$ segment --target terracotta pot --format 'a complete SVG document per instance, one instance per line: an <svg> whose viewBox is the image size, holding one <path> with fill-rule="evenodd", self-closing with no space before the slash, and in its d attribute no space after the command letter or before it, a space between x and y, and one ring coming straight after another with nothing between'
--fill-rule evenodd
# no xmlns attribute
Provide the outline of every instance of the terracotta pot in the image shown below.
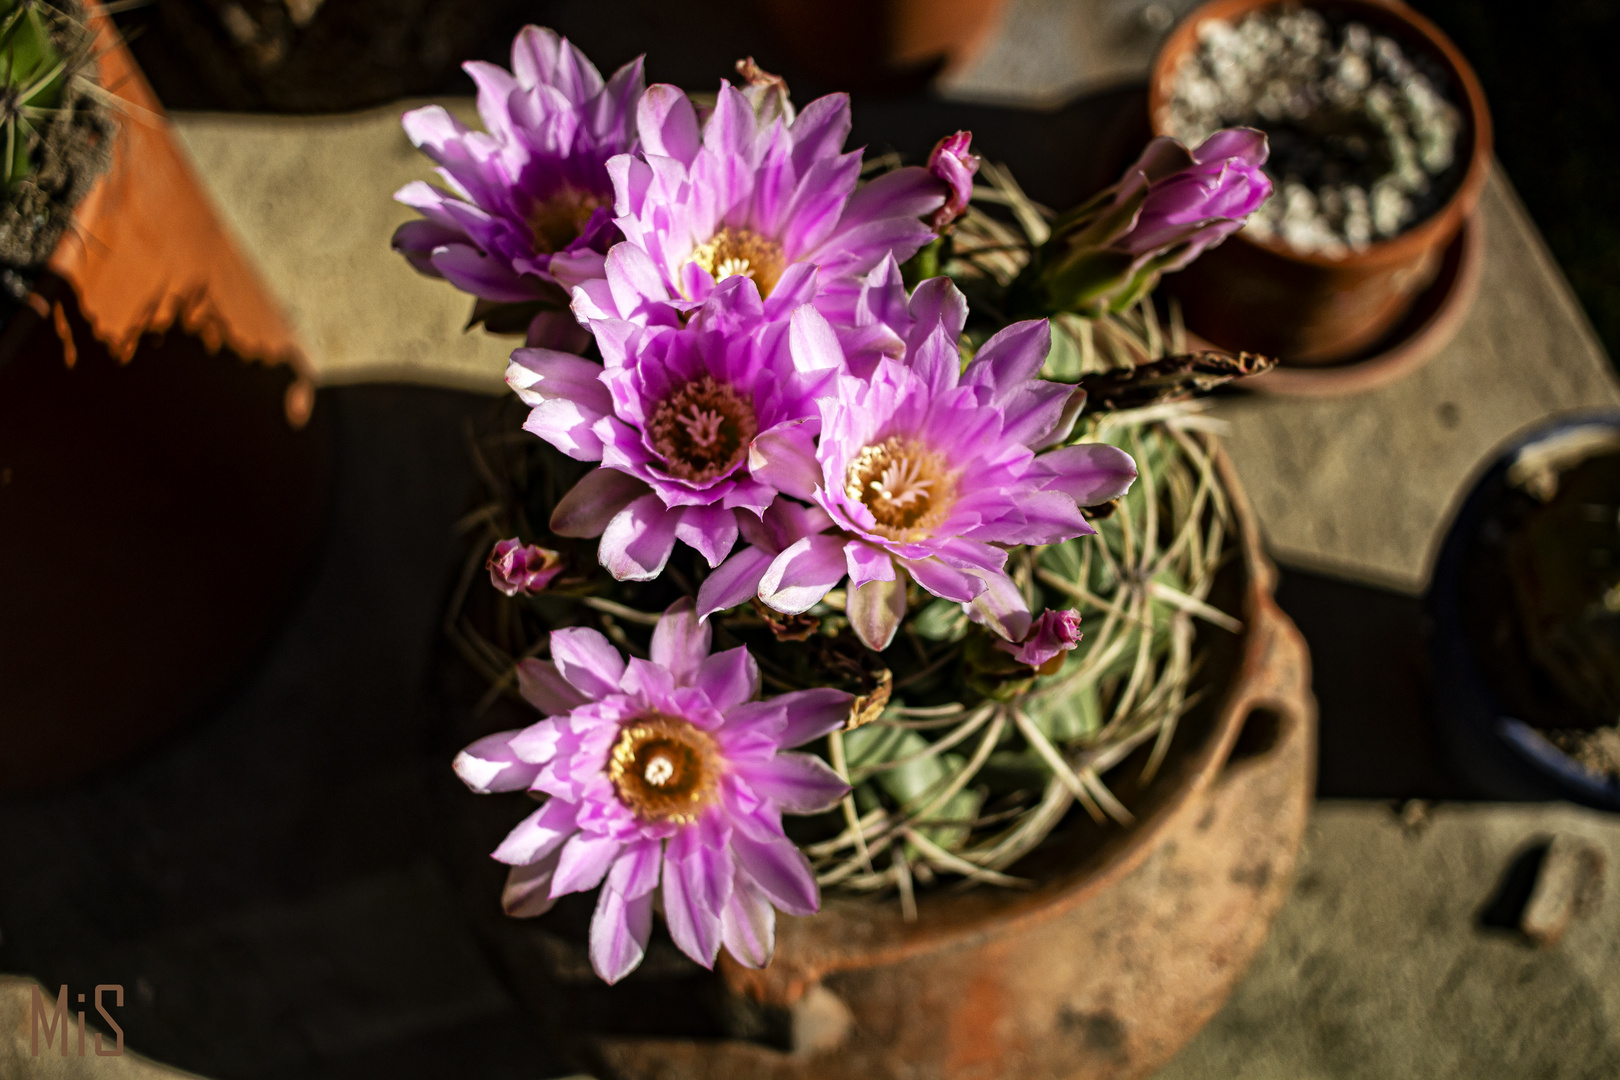
<svg viewBox="0 0 1620 1080"><path fill-rule="evenodd" d="M0 711L0 793L44 789L118 762L193 716L238 679L282 620L320 535L326 503L328 437L320 425L292 426L309 417L313 391L289 328L215 216L132 59L103 20L99 80L122 100L113 164L83 203L30 304L8 324L0 360Z"/></svg>
<svg viewBox="0 0 1620 1080"><path fill-rule="evenodd" d="M1274 578L1235 477L1223 458L1219 466L1241 522L1242 560L1220 585L1218 602L1242 604L1242 635L1208 634L1207 670L1229 672L1223 690L1181 721L1163 770L1146 788L1115 787L1138 817L1130 829L1101 829L1079 814L1011 871L1038 883L1029 891L939 888L917 896L918 920L905 922L895 900L829 895L815 918L779 918L775 959L761 972L739 968L723 956L718 981L655 940L642 969L611 990L595 982L582 942L588 903L526 922L499 918L485 894L478 903L480 926L533 1010L557 1029L602 1080L677 1080L972 1077L976 1080L1147 1076L1174 1054L1215 1013L1259 946L1286 893L1309 806L1314 772L1315 711L1304 639L1271 600ZM702 1038L691 1038L703 1015L722 1017ZM1112 774L1116 781L1140 771L1140 755Z"/></svg>
<svg viewBox="0 0 1620 1080"><path fill-rule="evenodd" d="M1398 324L1440 271L1445 252L1474 210L1486 180L1492 149L1491 122L1481 86L1466 60L1433 23L1397 0L1312 0L1311 8L1352 17L1394 37L1407 51L1427 54L1447 74L1450 96L1467 120L1459 137L1458 158L1468 163L1458 188L1436 213L1395 237L1342 257L1296 253L1279 239L1256 239L1242 231L1180 272L1165 277L1165 290L1180 300L1189 329L1223 347L1261 352L1294 364L1326 364L1356 354L1379 342ZM1199 27L1210 20L1234 21L1257 9L1282 6L1292 0L1211 0L1189 15L1167 39L1154 63L1149 90L1150 118L1155 134L1165 134L1176 69L1183 57L1197 48Z"/></svg>
<svg viewBox="0 0 1620 1080"><path fill-rule="evenodd" d="M1007 0L831 0L821 3L806 3L801 0L760 0L761 6L776 33L780 46L795 68L825 85L851 90L902 90L924 82L942 71L957 69L972 61L994 33Z"/></svg>

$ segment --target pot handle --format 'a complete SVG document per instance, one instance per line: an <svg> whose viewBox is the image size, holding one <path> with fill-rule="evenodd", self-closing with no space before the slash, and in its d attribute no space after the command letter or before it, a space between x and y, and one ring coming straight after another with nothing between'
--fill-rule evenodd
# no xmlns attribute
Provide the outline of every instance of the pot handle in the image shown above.
<svg viewBox="0 0 1620 1080"><path fill-rule="evenodd" d="M1313 733L1317 707L1310 688L1311 674L1310 656L1304 637L1268 595L1257 604L1252 619L1254 630L1264 644L1250 664L1241 695L1233 705L1243 718L1226 751L1219 783L1268 759L1304 733Z"/></svg>

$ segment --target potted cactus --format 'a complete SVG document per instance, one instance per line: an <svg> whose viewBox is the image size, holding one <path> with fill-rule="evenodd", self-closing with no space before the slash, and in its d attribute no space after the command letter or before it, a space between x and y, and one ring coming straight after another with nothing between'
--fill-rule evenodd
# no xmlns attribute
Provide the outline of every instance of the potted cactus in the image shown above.
<svg viewBox="0 0 1620 1080"><path fill-rule="evenodd" d="M484 684L457 726L470 738L454 770L480 794L526 792L543 805L496 801L490 845L506 881L478 894L478 920L524 990L603 1076L880 1075L959 1071L969 1043L988 1076L1068 1074L1056 1031L1076 1002L1175 992L1186 1009L1106 1014L1117 1043L1144 1060L1168 1052L1235 978L1287 879L1227 901L1238 874L1213 874L1192 948L1222 958L1176 989L1127 987L1127 968L1097 952L1088 905L1199 820L1263 842L1284 871L1303 822L1311 714L1298 638L1275 608L1252 524L1192 393L1267 367L1256 357L1192 351L1150 300L1156 282L1232 231L1265 195L1263 138L1235 130L1196 151L1159 139L1116 187L1061 216L1024 199L1011 175L973 156L967 132L943 138L923 166L870 165L842 147L851 125L844 95L797 104L781 81L744 60L710 107L671 86L641 87L639 62L606 80L564 39L531 27L514 44L512 70L471 64L486 132L470 131L434 107L406 115L406 130L440 165L448 187L412 186L399 195L424 215L394 238L412 264L499 305L563 293L580 336L542 307L507 372L517 397L476 449L489 490L447 625ZM1266 824L1255 826L1222 771L1249 726L1268 781ZM1051 939L1072 948L1077 968L1030 966ZM970 1013L990 996L1018 1025ZM939 996L939 1009L899 1007L917 992ZM601 154L607 134L629 146Z"/></svg>
<svg viewBox="0 0 1620 1080"><path fill-rule="evenodd" d="M0 173L6 184L0 210L0 306L8 314L26 299L72 218L73 212L111 160L113 122L96 78L95 37L77 0L65 0L61 6L17 0L10 0L0 7L0 71L7 87L0 101Z"/></svg>
<svg viewBox="0 0 1620 1080"><path fill-rule="evenodd" d="M198 713L238 678L277 624L317 540L324 508L325 436L289 423L309 419L313 385L286 321L236 250L180 150L158 104L106 16L77 4L15 0L0 17L0 69L13 87L4 107L7 182L0 222L0 291L13 306L0 348L0 611L0 702L0 791L39 790L111 766ZM83 656L96 648L120 659L86 667ZM241 559L256 569L225 590Z"/></svg>

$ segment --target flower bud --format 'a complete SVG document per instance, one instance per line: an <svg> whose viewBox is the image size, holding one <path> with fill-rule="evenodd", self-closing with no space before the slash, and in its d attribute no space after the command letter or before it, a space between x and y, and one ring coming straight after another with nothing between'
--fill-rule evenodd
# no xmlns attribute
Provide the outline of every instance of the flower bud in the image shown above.
<svg viewBox="0 0 1620 1080"><path fill-rule="evenodd" d="M928 219L928 224L937 232L942 233L965 212L972 195L973 178L980 165L979 157L969 152L971 132L960 131L940 140L933 149L928 159L927 168L933 175L947 184L949 191L945 204Z"/></svg>
<svg viewBox="0 0 1620 1080"><path fill-rule="evenodd" d="M1240 228L1271 193L1272 184L1261 168L1269 155L1265 134L1251 128L1231 128L1213 134L1193 152L1171 137L1155 138L1117 184L1060 218L1026 273L1026 286L1043 312L1072 311L1094 316L1124 310L1155 286L1163 273L1178 270Z"/></svg>
<svg viewBox="0 0 1620 1080"><path fill-rule="evenodd" d="M506 595L531 594L543 590L562 568L562 559L558 552L533 545L522 545L518 538L510 538L496 543L486 563L493 586Z"/></svg>
<svg viewBox="0 0 1620 1080"><path fill-rule="evenodd" d="M1016 660L1035 669L1041 674L1053 674L1060 666L1067 652L1075 648L1081 637L1080 628L1081 616L1073 609L1059 611L1048 609L1034 621L1024 639L1018 643L998 641L995 647L1013 655Z"/></svg>

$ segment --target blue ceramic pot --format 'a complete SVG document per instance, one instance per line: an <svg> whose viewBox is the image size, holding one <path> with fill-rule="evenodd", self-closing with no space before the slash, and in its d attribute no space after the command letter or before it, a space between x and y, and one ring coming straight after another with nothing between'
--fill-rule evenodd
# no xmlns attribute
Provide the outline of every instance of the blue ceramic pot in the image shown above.
<svg viewBox="0 0 1620 1080"><path fill-rule="evenodd" d="M1453 523L1437 559L1427 601L1430 624L1430 649L1434 665L1433 714L1452 767L1483 797L1510 800L1564 799L1600 809L1620 810L1620 781L1584 767L1508 709L1486 675L1485 663L1470 639L1465 571L1491 513L1508 493L1507 471L1523 451L1556 438L1563 439L1585 427L1620 433L1620 413L1601 413L1563 418L1511 440L1474 486Z"/></svg>

